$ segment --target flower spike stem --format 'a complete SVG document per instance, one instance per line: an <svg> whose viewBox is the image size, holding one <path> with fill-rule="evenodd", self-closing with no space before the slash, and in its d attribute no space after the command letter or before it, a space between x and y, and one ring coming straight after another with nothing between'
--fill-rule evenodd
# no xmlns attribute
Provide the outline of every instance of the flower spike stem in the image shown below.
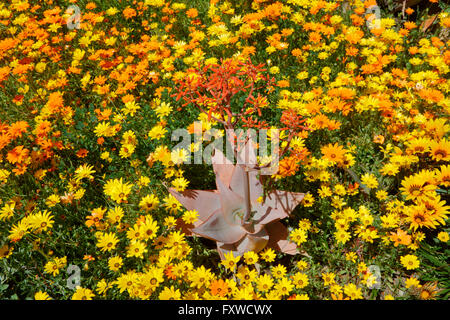
<svg viewBox="0 0 450 320"><path fill-rule="evenodd" d="M247 223L250 217L251 211L250 192L249 177L247 168L244 166L243 174L244 176L244 194L245 208L244 223Z"/></svg>

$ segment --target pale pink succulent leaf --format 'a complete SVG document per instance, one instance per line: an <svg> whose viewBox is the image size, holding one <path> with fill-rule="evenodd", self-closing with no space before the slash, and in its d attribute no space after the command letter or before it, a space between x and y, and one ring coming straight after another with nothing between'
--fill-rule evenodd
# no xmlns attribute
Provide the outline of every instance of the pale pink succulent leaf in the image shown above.
<svg viewBox="0 0 450 320"><path fill-rule="evenodd" d="M220 199L223 217L229 224L242 226L243 222L244 214L245 207L243 198L229 188L225 186L221 180L216 178L216 182L220 195Z"/></svg>
<svg viewBox="0 0 450 320"><path fill-rule="evenodd" d="M240 240L245 236L246 232L241 226L237 225L231 225L226 221L221 213L221 210L219 209L212 214L206 221L197 227L192 229L191 231L196 234L212 240L218 241L227 244L234 243Z"/></svg>
<svg viewBox="0 0 450 320"><path fill-rule="evenodd" d="M186 190L182 193L177 192L174 188L168 188L169 192L188 210L195 210L198 212L200 221L204 221L215 211L221 207L220 196L217 191L209 190Z"/></svg>
<svg viewBox="0 0 450 320"><path fill-rule="evenodd" d="M236 250L236 246L233 244L225 244L221 242L217 242L217 249L221 260L225 260L225 255L229 253L230 252L232 252L234 257L237 257L238 255L237 251Z"/></svg>
<svg viewBox="0 0 450 320"><path fill-rule="evenodd" d="M264 225L263 224L255 223L256 222L250 219L248 219L250 220L243 224L244 229L250 234L252 234L260 232L264 227Z"/></svg>
<svg viewBox="0 0 450 320"><path fill-rule="evenodd" d="M269 241L267 246L279 251L289 254L293 255L298 253L297 246L294 242L287 240L289 233L287 229L281 222L278 221L267 225L265 228L269 236Z"/></svg>
<svg viewBox="0 0 450 320"><path fill-rule="evenodd" d="M214 154L211 159L213 169L216 175L226 186L230 186L230 184L233 174L235 167L231 161L219 150L218 149L214 149Z"/></svg>
<svg viewBox="0 0 450 320"><path fill-rule="evenodd" d="M246 252L251 251L258 252L262 250L267 244L269 240L269 235L264 228L253 234L248 234L244 237L238 242L233 244L226 244L221 242L217 242L217 246L220 258L223 260L225 259L225 254L232 252L234 257L241 256Z"/></svg>
<svg viewBox="0 0 450 320"><path fill-rule="evenodd" d="M254 214L251 219L253 220L256 225L264 225L287 217L288 215L282 210L276 209L266 204L262 204L258 202L256 202L252 204L252 209L254 213Z"/></svg>
<svg viewBox="0 0 450 320"><path fill-rule="evenodd" d="M278 244L279 250L280 251L287 254L294 255L299 253L297 249L297 245L293 242L288 240L282 239L280 240L279 240L277 244Z"/></svg>
<svg viewBox="0 0 450 320"><path fill-rule="evenodd" d="M237 255L242 255L246 252L250 251L259 252L265 247L269 240L269 236L266 230L263 228L257 233L251 234L247 233L245 237L236 245L236 249Z"/></svg>
<svg viewBox="0 0 450 320"><path fill-rule="evenodd" d="M250 168L256 166L257 164L257 159L255 149L255 145L252 139L250 137L248 140L243 147L242 147L237 156L237 163L243 165L244 165Z"/></svg>
<svg viewBox="0 0 450 320"><path fill-rule="evenodd" d="M230 184L230 188L236 193L240 195L244 195L244 166L240 165L236 165L231 180ZM250 197L250 201L256 201L256 199L263 195L263 187L261 183L257 177L257 171L250 171L249 174Z"/></svg>
<svg viewBox="0 0 450 320"><path fill-rule="evenodd" d="M297 205L301 203L305 195L304 193L291 192L287 191L275 190L268 193L268 196L266 197L266 201L273 201L274 207L277 208L281 208L287 212L293 211Z"/></svg>
<svg viewBox="0 0 450 320"><path fill-rule="evenodd" d="M256 212L254 216L253 215L253 220L261 224L267 224L278 219L282 219L288 217L289 215L302 200L304 196L304 193L297 193L285 191L275 190L268 193L263 204L256 202L253 206Z"/></svg>

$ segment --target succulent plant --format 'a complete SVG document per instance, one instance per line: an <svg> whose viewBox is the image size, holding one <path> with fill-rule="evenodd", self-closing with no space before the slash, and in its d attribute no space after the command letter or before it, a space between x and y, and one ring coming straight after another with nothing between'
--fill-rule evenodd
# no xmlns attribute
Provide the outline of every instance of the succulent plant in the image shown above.
<svg viewBox="0 0 450 320"><path fill-rule="evenodd" d="M279 220L288 217L291 211L302 201L304 194L277 190L268 191L265 196L262 184L258 176L258 171L253 169L252 164L256 164L256 157L250 140L239 153L236 166L220 151L215 149L211 160L216 177L217 190L185 190L182 194L171 188L168 190L187 210L196 210L199 215L199 219L194 225L184 226L185 232L190 233L216 241L219 254L223 260L226 253L231 251L236 256L251 250L257 252L268 246L289 254L296 254L297 248L295 243L287 240L288 230ZM242 158L247 155L247 159Z"/></svg>

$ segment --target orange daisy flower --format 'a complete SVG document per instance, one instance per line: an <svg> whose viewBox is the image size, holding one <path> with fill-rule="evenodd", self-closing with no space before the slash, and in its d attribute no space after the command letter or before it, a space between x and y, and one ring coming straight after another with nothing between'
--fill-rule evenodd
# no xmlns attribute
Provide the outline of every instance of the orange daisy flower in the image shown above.
<svg viewBox="0 0 450 320"><path fill-rule="evenodd" d="M136 11L133 9L129 7L128 7L123 10L123 14L126 19L132 18L132 17L136 16Z"/></svg>
<svg viewBox="0 0 450 320"><path fill-rule="evenodd" d="M345 150L342 146L337 143L333 144L329 144L321 148L321 151L325 158L331 161L336 163L340 163L344 160Z"/></svg>
<svg viewBox="0 0 450 320"><path fill-rule="evenodd" d="M22 163L29 153L29 150L23 147L25 146L21 145L16 147L12 150L8 152L7 156L7 160L11 163L13 164L16 163Z"/></svg>
<svg viewBox="0 0 450 320"><path fill-rule="evenodd" d="M89 151L83 148L84 149L81 149L76 153L77 157L82 158L86 157Z"/></svg>
<svg viewBox="0 0 450 320"><path fill-rule="evenodd" d="M217 280L215 280L211 282L210 287L211 294L214 296L218 296L223 297L227 294L228 290L228 284L224 281L221 279Z"/></svg>

